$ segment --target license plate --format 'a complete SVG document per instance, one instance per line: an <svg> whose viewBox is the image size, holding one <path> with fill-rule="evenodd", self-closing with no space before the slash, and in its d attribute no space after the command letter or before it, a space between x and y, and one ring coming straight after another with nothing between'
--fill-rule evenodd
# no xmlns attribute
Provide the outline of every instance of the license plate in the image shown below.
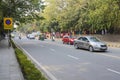
<svg viewBox="0 0 120 80"><path fill-rule="evenodd" d="M108 47L102 47L102 49L106 49Z"/></svg>

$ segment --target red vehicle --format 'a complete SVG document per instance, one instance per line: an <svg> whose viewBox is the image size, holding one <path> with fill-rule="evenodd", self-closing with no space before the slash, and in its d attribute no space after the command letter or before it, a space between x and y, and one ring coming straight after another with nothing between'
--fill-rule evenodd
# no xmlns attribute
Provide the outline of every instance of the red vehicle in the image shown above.
<svg viewBox="0 0 120 80"><path fill-rule="evenodd" d="M68 36L64 35L66 36L63 36L62 40L64 45L66 43L72 45L73 45L74 39L76 38Z"/></svg>

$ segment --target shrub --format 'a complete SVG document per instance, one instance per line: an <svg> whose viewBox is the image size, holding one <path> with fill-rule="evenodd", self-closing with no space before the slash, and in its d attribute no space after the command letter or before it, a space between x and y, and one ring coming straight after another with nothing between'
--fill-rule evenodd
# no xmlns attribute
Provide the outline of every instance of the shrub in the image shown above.
<svg viewBox="0 0 120 80"><path fill-rule="evenodd" d="M10 40L13 48L15 48L13 49L17 48L13 41L14 40Z"/></svg>
<svg viewBox="0 0 120 80"><path fill-rule="evenodd" d="M13 41L11 41L12 44L14 49L15 49L16 56L21 68L23 75L26 80L47 80L42 74L30 60L29 61L27 57L23 52L23 51L17 48Z"/></svg>

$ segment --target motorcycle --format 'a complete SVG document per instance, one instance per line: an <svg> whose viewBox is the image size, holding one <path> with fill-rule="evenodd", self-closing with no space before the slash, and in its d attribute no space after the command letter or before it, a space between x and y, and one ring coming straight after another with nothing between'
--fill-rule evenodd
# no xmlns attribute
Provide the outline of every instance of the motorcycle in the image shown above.
<svg viewBox="0 0 120 80"><path fill-rule="evenodd" d="M53 35L52 40L53 41L55 41L55 37Z"/></svg>
<svg viewBox="0 0 120 80"><path fill-rule="evenodd" d="M21 39L21 36L19 36L19 39Z"/></svg>

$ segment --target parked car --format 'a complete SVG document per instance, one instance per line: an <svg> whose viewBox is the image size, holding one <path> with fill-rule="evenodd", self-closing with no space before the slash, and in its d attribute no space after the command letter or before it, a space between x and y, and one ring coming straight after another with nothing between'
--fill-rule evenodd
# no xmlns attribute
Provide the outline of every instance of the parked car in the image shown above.
<svg viewBox="0 0 120 80"><path fill-rule="evenodd" d="M31 34L29 34L28 37L30 39L35 39L35 35Z"/></svg>
<svg viewBox="0 0 120 80"><path fill-rule="evenodd" d="M72 45L74 41L75 37L71 37L67 35L66 35L64 37L63 35L62 41L64 45L66 43Z"/></svg>
<svg viewBox="0 0 120 80"><path fill-rule="evenodd" d="M102 41L95 37L91 36L84 36L80 37L78 39L74 40L74 46L76 49L80 48L87 49L92 52L93 51L106 51L107 49L107 45Z"/></svg>

